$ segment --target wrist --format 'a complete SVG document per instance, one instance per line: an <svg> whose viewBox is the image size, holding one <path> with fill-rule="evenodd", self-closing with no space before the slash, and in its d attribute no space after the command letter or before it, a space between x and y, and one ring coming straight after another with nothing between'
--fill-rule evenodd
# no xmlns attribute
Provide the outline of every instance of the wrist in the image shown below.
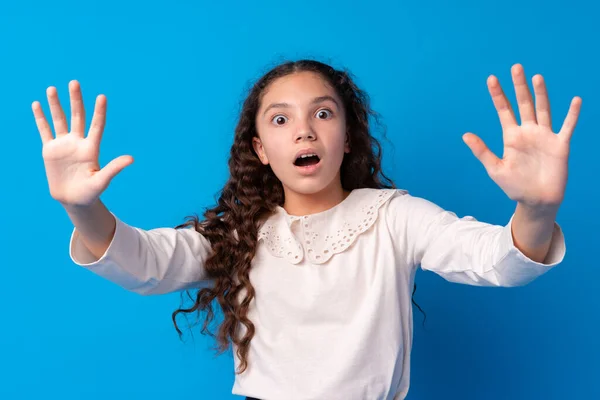
<svg viewBox="0 0 600 400"><path fill-rule="evenodd" d="M557 214L559 209L559 205L546 205L540 204L534 205L517 202L517 208L521 214L525 216L531 220L554 220Z"/></svg>
<svg viewBox="0 0 600 400"><path fill-rule="evenodd" d="M92 210L100 208L102 205L99 199L96 199L95 201L89 204L79 204L65 203L59 202L65 210L70 214L84 214L88 213Z"/></svg>

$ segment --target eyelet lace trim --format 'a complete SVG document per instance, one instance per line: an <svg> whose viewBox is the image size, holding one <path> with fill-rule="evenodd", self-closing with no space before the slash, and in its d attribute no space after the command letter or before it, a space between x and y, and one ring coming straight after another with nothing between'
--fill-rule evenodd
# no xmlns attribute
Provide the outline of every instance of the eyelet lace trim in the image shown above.
<svg viewBox="0 0 600 400"><path fill-rule="evenodd" d="M296 264L302 261L303 249L299 242L295 238L293 234L283 218L278 218L277 221L268 220L259 230L258 237L258 241L263 240L269 251L273 255L280 258L284 257L285 258L292 263ZM280 226L280 229L276 229L276 226Z"/></svg>
<svg viewBox="0 0 600 400"><path fill-rule="evenodd" d="M296 264L302 261L305 255L313 264L322 264L328 261L335 254L342 252L353 244L358 236L369 229L375 222L379 214L379 209L395 192L406 193L408 191L397 189L367 189L365 193L360 195L350 206L338 210L334 210L332 214L324 216L314 216L294 217L290 223L300 223L305 242L303 246L293 233L284 215L277 215L270 218L259 230L258 240L263 240L268 250L273 256L287 259L291 263ZM331 226L330 215L339 222L340 226Z"/></svg>

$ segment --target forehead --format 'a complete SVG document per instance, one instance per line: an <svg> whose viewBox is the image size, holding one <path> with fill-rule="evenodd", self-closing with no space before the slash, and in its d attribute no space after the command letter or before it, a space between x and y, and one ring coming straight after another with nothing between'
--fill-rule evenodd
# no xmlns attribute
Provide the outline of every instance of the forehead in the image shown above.
<svg viewBox="0 0 600 400"><path fill-rule="evenodd" d="M265 106L272 102L279 101L284 101L290 103L307 103L316 97L328 95L338 99L334 89L317 73L304 71L302 72L294 73L277 79L270 84L266 89L262 98L261 106Z"/></svg>

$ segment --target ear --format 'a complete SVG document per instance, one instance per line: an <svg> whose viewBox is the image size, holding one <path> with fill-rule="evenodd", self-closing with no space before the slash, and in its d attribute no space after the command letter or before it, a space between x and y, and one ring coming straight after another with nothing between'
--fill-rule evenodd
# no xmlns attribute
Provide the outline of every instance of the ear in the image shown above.
<svg viewBox="0 0 600 400"><path fill-rule="evenodd" d="M345 153L350 153L350 142L349 135L347 132L346 137L344 149Z"/></svg>
<svg viewBox="0 0 600 400"><path fill-rule="evenodd" d="M253 137L252 142L253 147L260 160L264 165L268 165L269 163L268 158L265 151L261 141L258 137Z"/></svg>

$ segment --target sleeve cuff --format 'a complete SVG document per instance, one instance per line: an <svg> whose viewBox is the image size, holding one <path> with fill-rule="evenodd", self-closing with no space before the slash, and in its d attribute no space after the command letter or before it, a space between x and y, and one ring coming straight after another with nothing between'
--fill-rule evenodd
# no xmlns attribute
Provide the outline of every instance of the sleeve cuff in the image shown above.
<svg viewBox="0 0 600 400"><path fill-rule="evenodd" d="M506 254L511 251L516 252L521 259L526 262L549 267L560 264L564 259L566 252L566 245L563 232L559 224L555 221L550 247L547 255L543 262L537 262L529 258L516 247L512 235L512 226L514 218L514 213L502 232L501 249L502 254Z"/></svg>
<svg viewBox="0 0 600 400"><path fill-rule="evenodd" d="M111 212L116 221L116 226L114 235L108 247L103 255L99 258L93 255L81 239L78 230L74 228L71 235L69 247L70 257L75 264L85 267L92 267L105 263L109 257L115 259L114 255L123 254L127 245L136 242L135 235L136 235L135 228L126 224Z"/></svg>
<svg viewBox="0 0 600 400"><path fill-rule="evenodd" d="M502 229L500 241L500 245L498 250L501 258L495 268L499 273L502 278L502 286L517 286L524 285L530 282L559 264L563 261L566 253L566 246L563 232L559 224L555 222L554 229L549 250L547 255L543 262L537 262L528 257L524 254L515 246L512 235L512 225L514 213L508 224Z"/></svg>

